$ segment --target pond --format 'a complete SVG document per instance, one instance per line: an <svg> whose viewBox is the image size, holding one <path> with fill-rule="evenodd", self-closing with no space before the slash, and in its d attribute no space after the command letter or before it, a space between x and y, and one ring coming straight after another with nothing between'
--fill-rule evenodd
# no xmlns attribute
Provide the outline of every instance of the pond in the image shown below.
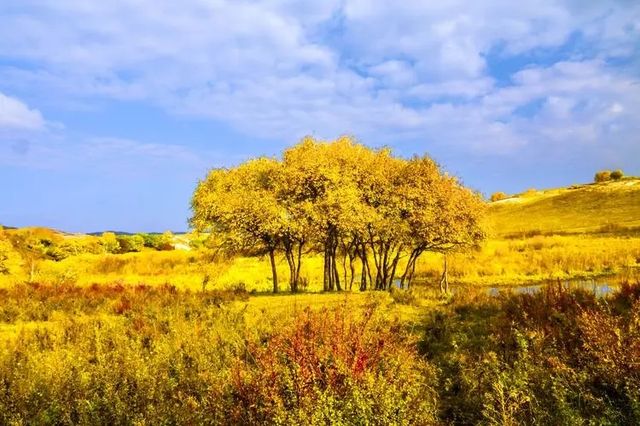
<svg viewBox="0 0 640 426"><path fill-rule="evenodd" d="M567 290L581 289L587 291L592 292L598 297L603 297L616 291L620 286L622 282L628 281L635 282L638 278L630 279L629 275L620 274L587 279L583 278L577 279L551 280L533 284L522 284L502 285L488 286L484 287L489 295L493 296L497 296L502 293L514 293L519 294L532 293L536 293L546 286L556 286L560 285ZM452 293L459 291L463 291L469 286L465 285L450 284L449 288ZM394 285L400 289L400 280L394 280Z"/></svg>
<svg viewBox="0 0 640 426"><path fill-rule="evenodd" d="M612 277L602 277L591 279L578 279L555 281L550 281L537 284L497 286L488 287L487 292L494 297L502 293L509 292L518 294L529 293L535 293L541 290L543 287L552 285L555 286L561 285L563 289L570 290L579 289L592 292L598 297L603 297L616 291L620 285L620 277L610 276Z"/></svg>

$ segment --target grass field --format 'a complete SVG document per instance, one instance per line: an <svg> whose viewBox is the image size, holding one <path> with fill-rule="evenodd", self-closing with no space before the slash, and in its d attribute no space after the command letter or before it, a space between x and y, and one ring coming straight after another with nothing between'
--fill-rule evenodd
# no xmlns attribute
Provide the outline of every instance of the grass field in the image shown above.
<svg viewBox="0 0 640 426"><path fill-rule="evenodd" d="M179 236L181 250L160 251L151 249L122 254L80 253L60 260L34 259L33 283L27 283L30 270L13 254L4 257L7 272L0 275L0 424L243 424L405 424L638 424L640 420L640 278L640 237L637 232L639 180L537 192L490 204L488 218L493 233L478 249L449 255L449 277L457 286L455 294L441 295L435 288L442 270L442 255L429 253L418 263L416 285L410 290L321 293L322 257L308 256L301 271L307 286L300 294L272 294L269 259L249 256L222 260L204 248L190 249L189 236ZM601 299L586 291L568 291L550 284L537 294L502 293L494 298L482 287L615 274L623 277L617 291ZM69 240L94 244L88 236L46 235L62 247ZM285 259L277 259L280 280L287 281Z"/></svg>
<svg viewBox="0 0 640 426"><path fill-rule="evenodd" d="M633 231L635 227L640 227L640 179L630 178L622 180L595 184L577 185L572 187L529 192L491 203L487 220L490 231L494 236L525 235L540 233L585 233ZM638 228L635 233L638 236Z"/></svg>
<svg viewBox="0 0 640 426"><path fill-rule="evenodd" d="M0 309L0 424L419 424L633 424L640 419L640 373L636 360L640 353L640 337L637 332L640 309L640 284L623 286L620 292L601 300L586 292L564 292L551 287L535 295L509 295L495 299L472 288L445 298L429 292L379 292L348 294L250 295L242 291L183 292L170 286L99 285L82 287L29 284L2 290Z"/></svg>
<svg viewBox="0 0 640 426"><path fill-rule="evenodd" d="M534 192L490 203L487 218L489 237L478 249L449 256L450 277L453 283L472 285L508 285L559 279L590 278L606 275L635 274L640 264L640 232L637 227L640 222L640 178L621 181ZM248 291L269 292L272 286L268 258L240 257L225 261L214 260L202 250L146 251L116 255L84 254L69 257L61 261L45 260L38 265L38 280L51 283L75 283L81 285L116 282L154 285L171 284L183 289L200 290L205 276L211 277L209 285L218 288L243 288ZM428 285L437 283L442 270L442 255L426 253L419 261L416 270L418 281ZM308 284L307 291L321 290L322 274L322 257L309 255L302 266L302 275ZM278 259L278 274L285 283L288 272L284 258ZM181 247L188 248L188 235L177 236ZM11 284L11 277L0 275L0 284ZM78 239L77 235L65 239Z"/></svg>

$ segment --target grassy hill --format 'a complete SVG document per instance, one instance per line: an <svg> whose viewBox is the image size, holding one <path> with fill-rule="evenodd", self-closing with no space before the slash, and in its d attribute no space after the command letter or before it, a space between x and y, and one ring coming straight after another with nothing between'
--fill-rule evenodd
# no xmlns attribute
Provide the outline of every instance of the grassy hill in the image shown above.
<svg viewBox="0 0 640 426"><path fill-rule="evenodd" d="M572 186L573 187L535 191L531 191L499 201L490 204L487 221L492 233L497 236L543 233L580 233L640 230L640 178L628 178L620 181Z"/></svg>

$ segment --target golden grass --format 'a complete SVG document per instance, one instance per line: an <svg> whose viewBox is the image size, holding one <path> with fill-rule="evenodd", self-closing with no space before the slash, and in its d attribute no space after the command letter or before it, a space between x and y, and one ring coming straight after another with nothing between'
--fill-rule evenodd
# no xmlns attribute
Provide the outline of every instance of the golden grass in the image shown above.
<svg viewBox="0 0 640 426"><path fill-rule="evenodd" d="M640 226L640 179L628 179L620 181L577 186L572 189L568 188L552 189L510 198L490 204L487 223L493 234L497 236L536 231L536 232L571 233L594 232L611 223L626 228Z"/></svg>
<svg viewBox="0 0 640 426"><path fill-rule="evenodd" d="M498 238L487 240L480 249L467 253L449 254L449 278L454 283L477 285L519 284L554 279L586 278L638 269L640 265L640 237L602 234L536 236L516 239ZM272 288L270 266L267 258L242 257L222 262L210 262L206 254L192 251L145 251L120 255L102 255L84 254L70 257L59 262L48 260L39 265L35 281L60 285L76 284L82 286L97 284L121 283L130 285L141 284L156 286L169 284L183 290L200 291L206 274L210 279L207 289L224 289L241 288L251 292L268 293ZM418 282L435 286L442 271L442 256L438 254L425 254L418 263L416 273ZM306 292L318 292L322 290L322 257L308 255L303 262L302 277L309 283ZM287 269L285 259L279 259L278 268L281 291L287 291ZM0 288L26 280L26 276L1 275ZM353 288L356 293L359 276Z"/></svg>

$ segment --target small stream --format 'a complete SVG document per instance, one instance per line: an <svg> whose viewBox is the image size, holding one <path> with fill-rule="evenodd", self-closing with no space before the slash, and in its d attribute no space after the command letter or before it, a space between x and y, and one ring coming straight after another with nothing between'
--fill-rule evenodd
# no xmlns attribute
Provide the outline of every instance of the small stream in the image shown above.
<svg viewBox="0 0 640 426"><path fill-rule="evenodd" d="M602 276L595 278L586 279L584 278L564 280L551 280L538 283L488 286L482 286L490 296L497 296L502 293L529 294L538 292L546 286L556 286L560 285L567 290L581 289L589 292L593 292L597 297L603 297L616 291L620 286L622 282L629 280L629 276L621 275ZM452 293L468 288L468 285L450 284L449 288ZM394 280L394 285L400 288L400 280ZM633 283L637 278L631 279Z"/></svg>
<svg viewBox="0 0 640 426"><path fill-rule="evenodd" d="M603 297L616 291L620 285L620 277L610 276L612 277L602 277L591 279L579 279L543 282L538 284L516 285L495 286L487 288L487 292L493 296L508 292L519 294L527 294L536 293L546 286L556 286L561 285L564 289L569 290L581 289L582 290L592 292L598 297Z"/></svg>

